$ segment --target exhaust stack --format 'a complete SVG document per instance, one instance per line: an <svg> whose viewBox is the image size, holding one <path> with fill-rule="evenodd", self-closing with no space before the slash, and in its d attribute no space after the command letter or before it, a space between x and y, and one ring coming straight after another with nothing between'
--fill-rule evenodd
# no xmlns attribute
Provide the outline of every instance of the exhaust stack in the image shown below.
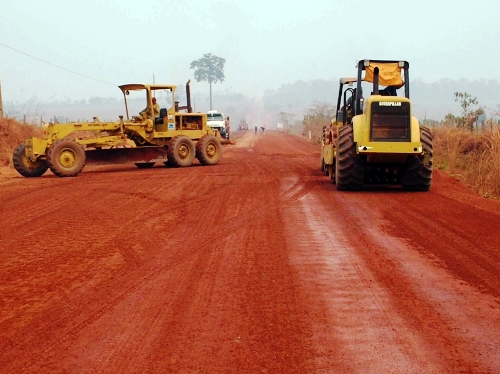
<svg viewBox="0 0 500 374"><path fill-rule="evenodd" d="M379 68L377 67L374 68L373 86L373 94L375 95L379 95Z"/></svg>
<svg viewBox="0 0 500 374"><path fill-rule="evenodd" d="M186 89L187 107L188 113L192 113L193 112L191 104L190 89L190 80L188 80L188 82L186 84Z"/></svg>

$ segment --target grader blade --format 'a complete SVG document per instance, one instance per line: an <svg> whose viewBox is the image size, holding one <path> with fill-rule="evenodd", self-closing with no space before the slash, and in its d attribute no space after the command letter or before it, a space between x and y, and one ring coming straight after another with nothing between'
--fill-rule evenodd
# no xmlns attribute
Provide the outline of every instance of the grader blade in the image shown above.
<svg viewBox="0 0 500 374"><path fill-rule="evenodd" d="M145 163L154 162L163 162L167 161L167 153L166 148L158 147L152 147L144 146L146 147L128 148L96 149L86 150L86 164L97 165L102 165L124 163L147 162Z"/></svg>

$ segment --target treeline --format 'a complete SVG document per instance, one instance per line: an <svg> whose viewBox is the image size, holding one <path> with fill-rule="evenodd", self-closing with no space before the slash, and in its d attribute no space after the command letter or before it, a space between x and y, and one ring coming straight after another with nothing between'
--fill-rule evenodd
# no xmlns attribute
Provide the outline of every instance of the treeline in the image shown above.
<svg viewBox="0 0 500 374"><path fill-rule="evenodd" d="M335 105L337 100L338 79L323 80L319 79L308 81L299 80L293 83L282 84L278 88L265 90L261 98L255 98L245 94L231 91L213 91L213 108L223 112L226 116L230 116L233 129L243 118L249 123L264 123L270 128L275 128L281 113L285 113L291 122L301 121L308 107L317 102ZM500 96L500 82L496 80L480 80L470 81L465 79L457 80L442 79L438 82L427 83L420 79L411 80L411 95L414 115L421 120L442 120L449 114L458 115L461 109L459 104L454 99L454 92L466 92L478 99L482 106L486 107L485 114L487 119L499 110ZM7 115L21 120L26 114L29 122L37 122L42 116L47 118L57 116L66 117L74 120L91 118L97 116L104 120L116 120L124 111L123 99L118 92L116 97L92 97L87 100L69 100L48 102L34 97L24 103L4 101L4 110ZM208 87L206 92L193 92L191 99L195 111L204 112L210 110ZM185 102L184 85L178 85L177 96L180 102Z"/></svg>

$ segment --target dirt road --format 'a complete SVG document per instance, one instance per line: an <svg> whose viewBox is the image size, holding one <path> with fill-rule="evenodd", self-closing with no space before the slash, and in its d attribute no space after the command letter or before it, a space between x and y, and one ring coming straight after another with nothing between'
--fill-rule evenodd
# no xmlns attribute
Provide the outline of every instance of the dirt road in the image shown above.
<svg viewBox="0 0 500 374"><path fill-rule="evenodd" d="M396 188L373 188L358 192L338 192L319 169L319 148L296 137L273 131L257 137L252 131L235 133L239 144L225 148L221 163L212 167L138 169L132 166L86 168L77 178L58 178L48 173L40 178L23 178L10 171L0 175L0 372L6 373L500 373L500 203L478 197L444 173L435 172L433 188L427 193L408 193Z"/></svg>

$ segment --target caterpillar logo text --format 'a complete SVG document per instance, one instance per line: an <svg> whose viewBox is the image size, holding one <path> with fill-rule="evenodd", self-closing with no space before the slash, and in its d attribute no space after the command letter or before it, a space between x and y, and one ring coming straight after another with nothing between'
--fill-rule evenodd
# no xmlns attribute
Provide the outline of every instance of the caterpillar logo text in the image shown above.
<svg viewBox="0 0 500 374"><path fill-rule="evenodd" d="M379 102L379 106L401 106L401 102Z"/></svg>

